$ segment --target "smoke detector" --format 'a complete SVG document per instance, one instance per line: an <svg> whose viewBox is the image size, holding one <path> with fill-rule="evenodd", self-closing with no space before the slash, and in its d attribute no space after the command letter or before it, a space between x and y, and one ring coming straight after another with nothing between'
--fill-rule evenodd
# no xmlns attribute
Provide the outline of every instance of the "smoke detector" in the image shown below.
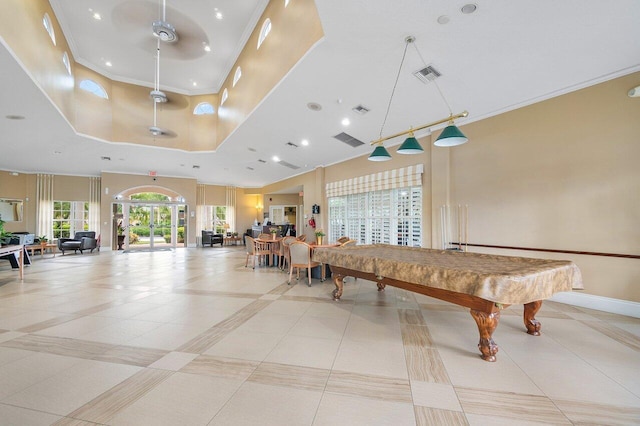
<svg viewBox="0 0 640 426"><path fill-rule="evenodd" d="M168 99L165 93L159 90L153 90L150 92L150 96L153 101L157 103L164 103L168 101Z"/></svg>
<svg viewBox="0 0 640 426"><path fill-rule="evenodd" d="M153 31L154 36L158 37L162 42L172 43L178 41L178 36L175 29L172 25L167 22L161 20L159 21L154 21L152 25Z"/></svg>

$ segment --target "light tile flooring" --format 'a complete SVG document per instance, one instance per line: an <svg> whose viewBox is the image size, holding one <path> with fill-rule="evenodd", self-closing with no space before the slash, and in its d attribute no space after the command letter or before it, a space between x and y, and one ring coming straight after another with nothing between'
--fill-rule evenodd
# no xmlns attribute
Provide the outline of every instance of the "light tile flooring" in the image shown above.
<svg viewBox="0 0 640 426"><path fill-rule="evenodd" d="M287 285L287 275L273 267L244 268L245 254L242 246L138 253L107 252L39 259L26 269L22 284L6 262L0 262L0 425L13 425L423 425L640 424L640 320L546 301L537 317L543 326L540 338L525 334L519 306L504 311L494 337L500 348L495 364L481 360L477 349L478 331L467 309L394 288L379 293L372 282L349 278L341 302L331 301L332 283L315 280L310 288L301 281Z"/></svg>

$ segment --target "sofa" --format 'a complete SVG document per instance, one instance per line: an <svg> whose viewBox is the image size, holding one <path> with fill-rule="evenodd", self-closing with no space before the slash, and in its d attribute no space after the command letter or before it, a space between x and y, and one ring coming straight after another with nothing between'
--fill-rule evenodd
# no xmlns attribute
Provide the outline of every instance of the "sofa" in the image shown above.
<svg viewBox="0 0 640 426"><path fill-rule="evenodd" d="M208 245L212 247L213 247L214 244L220 244L222 247L224 243L224 238L223 234L216 234L212 231L208 231L204 230L202 232L202 244L203 246Z"/></svg>
<svg viewBox="0 0 640 426"><path fill-rule="evenodd" d="M73 238L62 238L58 239L58 248L63 256L66 250L67 251L73 250L75 254L79 250L82 255L83 250L88 250L92 251L97 248L97 241L96 236L94 231L80 231L75 233Z"/></svg>

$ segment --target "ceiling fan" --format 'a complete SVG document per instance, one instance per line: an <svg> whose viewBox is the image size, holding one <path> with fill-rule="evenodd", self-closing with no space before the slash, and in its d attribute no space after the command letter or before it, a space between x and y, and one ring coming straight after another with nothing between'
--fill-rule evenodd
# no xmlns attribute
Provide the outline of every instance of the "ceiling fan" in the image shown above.
<svg viewBox="0 0 640 426"><path fill-rule="evenodd" d="M175 43L178 39L178 35L174 27L166 21L166 0L162 0L162 20L153 21L152 25L153 35L157 38L156 53L156 62L154 84L154 88L150 93L150 97L153 102L153 125L148 129L152 136L156 137L161 136L169 136L171 132L161 128L157 124L157 108L159 103L165 103L169 100L164 92L160 90L160 48L161 42L166 43Z"/></svg>

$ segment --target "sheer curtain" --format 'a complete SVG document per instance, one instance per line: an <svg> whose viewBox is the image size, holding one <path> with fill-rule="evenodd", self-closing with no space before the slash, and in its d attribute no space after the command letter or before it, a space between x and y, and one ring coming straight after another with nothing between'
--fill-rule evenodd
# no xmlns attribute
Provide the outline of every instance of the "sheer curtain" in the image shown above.
<svg viewBox="0 0 640 426"><path fill-rule="evenodd" d="M236 202L236 188L231 186L226 186L226 221L229 225L229 230L232 232L239 232L236 228L236 220L235 216Z"/></svg>
<svg viewBox="0 0 640 426"><path fill-rule="evenodd" d="M89 231L95 231L98 239L100 232L100 214L101 192L101 177L89 177Z"/></svg>
<svg viewBox="0 0 640 426"><path fill-rule="evenodd" d="M207 229L206 195L205 186L204 184L197 184L196 195L196 240L198 245L201 245L201 231Z"/></svg>
<svg viewBox="0 0 640 426"><path fill-rule="evenodd" d="M53 240L53 185L54 175L46 174L37 174L36 186L37 220L37 227L36 231L38 236L46 235L49 240Z"/></svg>

